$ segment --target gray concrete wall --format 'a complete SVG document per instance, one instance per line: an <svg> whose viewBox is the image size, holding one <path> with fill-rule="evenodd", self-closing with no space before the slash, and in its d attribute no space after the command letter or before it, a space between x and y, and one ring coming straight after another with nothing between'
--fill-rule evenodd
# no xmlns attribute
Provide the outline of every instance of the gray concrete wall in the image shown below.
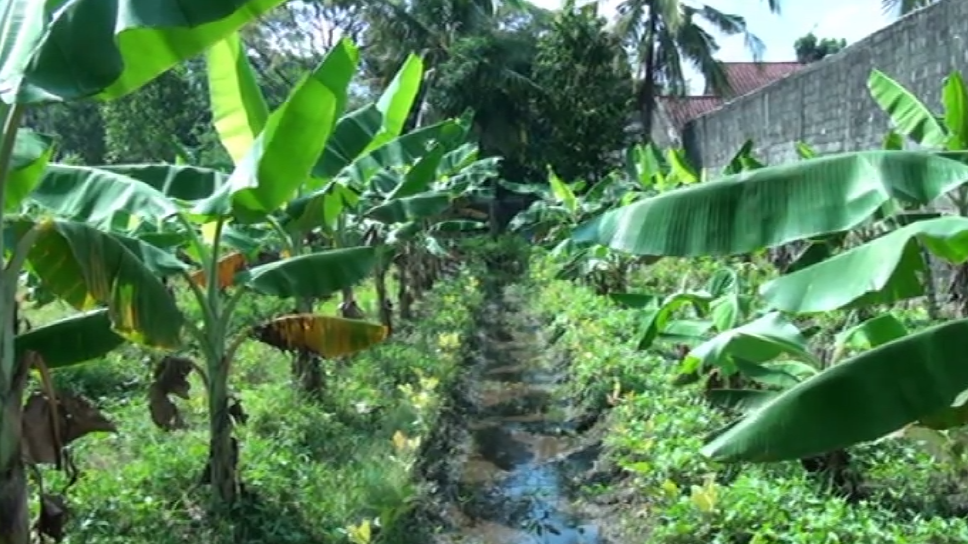
<svg viewBox="0 0 968 544"><path fill-rule="evenodd" d="M715 169L725 164L747 138L755 142L757 155L771 164L795 159L794 142L802 141L822 152L852 151L880 146L889 125L887 117L870 97L866 84L872 69L877 68L904 85L933 108L939 108L942 79L953 70L959 70L968 78L968 0L942 0L936 4L911 14L844 50L769 86L730 102L721 108L691 121L683 131L683 144L692 158L704 167Z"/></svg>

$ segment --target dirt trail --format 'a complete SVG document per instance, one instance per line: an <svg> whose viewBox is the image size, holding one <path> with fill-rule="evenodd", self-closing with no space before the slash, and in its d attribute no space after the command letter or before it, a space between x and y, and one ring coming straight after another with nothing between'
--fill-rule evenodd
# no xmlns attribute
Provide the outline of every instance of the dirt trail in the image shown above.
<svg viewBox="0 0 968 544"><path fill-rule="evenodd" d="M482 356L473 393L474 413L468 415L466 454L460 473L458 504L452 505L452 515L460 521L456 530L437 539L442 544L603 544L598 527L575 516L566 488L568 475L588 468L589 460L582 460L583 444L566 420L566 408L554 399L554 389L559 378L542 356L546 346L538 325L512 296L503 294L478 317L484 335Z"/></svg>

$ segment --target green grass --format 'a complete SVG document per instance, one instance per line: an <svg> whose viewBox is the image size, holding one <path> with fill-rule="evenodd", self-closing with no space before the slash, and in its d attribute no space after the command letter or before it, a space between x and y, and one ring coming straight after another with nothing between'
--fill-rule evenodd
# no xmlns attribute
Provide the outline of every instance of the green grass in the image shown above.
<svg viewBox="0 0 968 544"><path fill-rule="evenodd" d="M721 467L698 454L706 434L726 423L725 417L702 402L698 386L673 386L676 364L655 354L634 351L640 323L635 311L624 309L574 283L555 280L549 263L532 267L532 306L545 317L557 339L555 350L571 361L569 393L591 409L609 408L608 397L619 387L621 399L609 414L605 441L607 458L621 466L627 477L618 482L586 488L589 498L626 493L633 498L630 504L619 507L608 521L627 535L621 542L659 544L808 543L951 543L968 541L964 502L952 496L960 489L957 467L935 461L916 443L895 440L851 449L869 496L855 504L831 494L824 486L808 478L798 463ZM676 291L685 275L700 279L715 267L710 263L667 260L650 268L635 284L663 292Z"/></svg>
<svg viewBox="0 0 968 544"><path fill-rule="evenodd" d="M56 372L55 383L62 389L88 395L120 427L116 435L90 435L74 443L75 459L83 474L69 492L73 513L66 542L84 543L269 542L277 543L346 542L345 528L377 517L386 532L405 514L421 491L412 474L420 440L433 428L442 396L456 375L463 358L462 343L481 295L475 277L465 273L439 284L418 306L418 319L385 344L354 357L345 364L327 363L327 394L320 402L308 402L295 392L289 376L290 358L260 343L246 342L237 354L230 382L250 420L236 431L242 443L241 470L247 493L234 516L213 517L206 514L208 491L196 483L207 454L206 398L200 382L193 380L191 400L176 401L191 428L169 433L157 429L150 420L145 394L150 378L150 362L161 356L127 346L105 359ZM290 303L254 298L240 305L239 325L250 325L271 314L292 309ZM53 306L28 314L35 325L63 316L65 309ZM375 314L372 289L359 289L360 304ZM64 477L51 471L44 472L48 489L60 488ZM393 442L397 432L411 441L401 450ZM321 305L331 314L334 302Z"/></svg>

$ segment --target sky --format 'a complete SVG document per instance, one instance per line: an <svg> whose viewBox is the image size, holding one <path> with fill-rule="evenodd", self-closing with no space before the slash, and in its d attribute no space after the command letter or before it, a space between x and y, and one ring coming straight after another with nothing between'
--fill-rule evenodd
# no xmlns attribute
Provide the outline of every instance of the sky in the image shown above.
<svg viewBox="0 0 968 544"><path fill-rule="evenodd" d="M792 61L796 59L793 46L794 40L812 31L819 38L844 38L850 44L867 36L890 23L892 19L881 12L881 0L786 0L781 7L781 15L770 14L766 0L705 0L704 3L726 13L736 14L745 17L749 30L761 39L766 47L763 61ZM752 56L745 46L741 36L728 37L716 36L721 48L717 57L724 61L752 61ZM601 0L599 10L601 15L611 18L621 0ZM558 8L563 4L563 0L530 0L535 4L548 8ZM693 70L689 70L692 89L702 89L701 77Z"/></svg>

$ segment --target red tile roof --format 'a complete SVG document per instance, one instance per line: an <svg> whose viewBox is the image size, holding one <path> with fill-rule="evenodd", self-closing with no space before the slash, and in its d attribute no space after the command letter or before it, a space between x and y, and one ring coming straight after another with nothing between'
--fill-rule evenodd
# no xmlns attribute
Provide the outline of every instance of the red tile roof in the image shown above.
<svg viewBox="0 0 968 544"><path fill-rule="evenodd" d="M748 62L728 62L723 64L727 79L730 83L734 96L743 96L793 73L802 68L803 64L796 62L764 62L760 63ZM705 94L710 95L714 94L707 84Z"/></svg>
<svg viewBox="0 0 968 544"><path fill-rule="evenodd" d="M802 68L803 64L796 62L724 62L723 66L733 91L732 98L748 94L787 76ZM659 96L660 107L664 109L675 129L680 130L688 121L718 108L725 102L724 98L713 94L708 85L703 96Z"/></svg>
<svg viewBox="0 0 968 544"><path fill-rule="evenodd" d="M659 98L660 108L664 109L673 127L678 131L689 121L722 105L724 99L714 96L688 96L680 97L666 96Z"/></svg>

